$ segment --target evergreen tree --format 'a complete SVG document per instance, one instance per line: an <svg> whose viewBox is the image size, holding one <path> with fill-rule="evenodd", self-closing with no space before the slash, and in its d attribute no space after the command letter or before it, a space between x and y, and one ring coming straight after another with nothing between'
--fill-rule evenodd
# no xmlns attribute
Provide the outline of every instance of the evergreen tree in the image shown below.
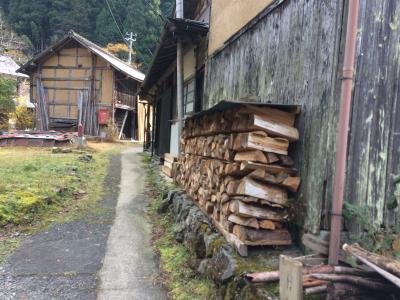
<svg viewBox="0 0 400 300"><path fill-rule="evenodd" d="M39 52L62 37L71 29L93 41L103 47L110 43L123 43L126 32L133 32L137 34L137 41L134 45L138 62L142 64L142 68L145 72L151 59L152 53L156 46L163 27L162 18L170 16L174 7L175 0L108 0L110 7L109 8L105 0L16 0L0 0L0 4L14 30L19 34L28 37L32 44L35 52ZM110 8L115 17L115 22L111 15ZM116 22L120 28L121 32L117 29Z"/></svg>

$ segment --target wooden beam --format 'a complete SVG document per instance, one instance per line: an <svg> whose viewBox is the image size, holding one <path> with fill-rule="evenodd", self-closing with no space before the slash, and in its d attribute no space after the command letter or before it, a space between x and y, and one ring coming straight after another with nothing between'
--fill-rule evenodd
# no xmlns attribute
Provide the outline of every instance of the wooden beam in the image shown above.
<svg viewBox="0 0 400 300"><path fill-rule="evenodd" d="M125 126L126 121L128 116L129 111L126 111L124 117L122 125L120 131L119 135L119 139L120 141L123 133L123 130Z"/></svg>
<svg viewBox="0 0 400 300"><path fill-rule="evenodd" d="M76 78L70 77L72 78L66 77L44 77L43 76L42 81L91 81L91 78L87 77L74 77ZM94 81L98 81L100 80L96 80Z"/></svg>

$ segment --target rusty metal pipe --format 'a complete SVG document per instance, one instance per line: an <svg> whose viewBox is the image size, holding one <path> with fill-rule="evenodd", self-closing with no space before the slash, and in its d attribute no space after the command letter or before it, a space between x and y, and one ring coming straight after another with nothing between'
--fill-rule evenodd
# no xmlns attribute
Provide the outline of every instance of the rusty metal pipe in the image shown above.
<svg viewBox="0 0 400 300"><path fill-rule="evenodd" d="M349 0L347 21L346 40L344 58L342 84L341 89L340 112L339 119L336 142L336 166L334 180L331 219L331 227L329 249L329 257L328 262L332 265L337 265L339 257L341 228L343 203L346 169L348 133L351 109L352 93L356 45L359 5L359 0Z"/></svg>
<svg viewBox="0 0 400 300"><path fill-rule="evenodd" d="M177 97L178 131L178 154L182 153L181 152L181 144L180 140L183 128L184 108L184 60L183 55L184 57L184 51L183 40L181 36L178 36L177 43L177 69L176 73L177 75ZM176 0L176 18L184 18L184 13L183 0Z"/></svg>

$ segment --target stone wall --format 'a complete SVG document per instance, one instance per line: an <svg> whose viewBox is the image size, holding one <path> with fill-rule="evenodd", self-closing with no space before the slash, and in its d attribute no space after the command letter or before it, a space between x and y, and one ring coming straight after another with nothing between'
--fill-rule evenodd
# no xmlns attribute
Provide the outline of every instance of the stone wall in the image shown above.
<svg viewBox="0 0 400 300"><path fill-rule="evenodd" d="M166 213L169 209L172 211L175 222L175 237L177 241L184 244L189 251L195 258L191 266L193 269L197 270L198 274L213 280L218 288L216 292L215 299L271 299L278 299L273 292L277 290L277 285L253 284L245 280L243 276L246 272L252 272L266 270L278 269L278 257L280 253L289 251L287 249L271 248L267 251L262 249L247 258L243 258L237 255L234 249L226 242L224 238L213 226L209 220L184 192L177 190L169 192L164 198L159 209L160 214Z"/></svg>

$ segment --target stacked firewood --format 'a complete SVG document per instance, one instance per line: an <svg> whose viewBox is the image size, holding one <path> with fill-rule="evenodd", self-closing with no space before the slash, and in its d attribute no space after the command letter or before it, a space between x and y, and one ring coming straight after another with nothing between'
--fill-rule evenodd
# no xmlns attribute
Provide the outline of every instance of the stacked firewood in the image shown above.
<svg viewBox="0 0 400 300"><path fill-rule="evenodd" d="M268 107L243 106L239 108L218 112L188 120L182 133L182 155L180 156L176 180L202 209L210 216L219 229L232 234L245 245L286 245L291 244L291 237L285 226L289 219L288 208L290 204L289 194L298 190L300 183L293 161L288 155L289 142L298 140L299 134L294 125L296 113Z"/></svg>

